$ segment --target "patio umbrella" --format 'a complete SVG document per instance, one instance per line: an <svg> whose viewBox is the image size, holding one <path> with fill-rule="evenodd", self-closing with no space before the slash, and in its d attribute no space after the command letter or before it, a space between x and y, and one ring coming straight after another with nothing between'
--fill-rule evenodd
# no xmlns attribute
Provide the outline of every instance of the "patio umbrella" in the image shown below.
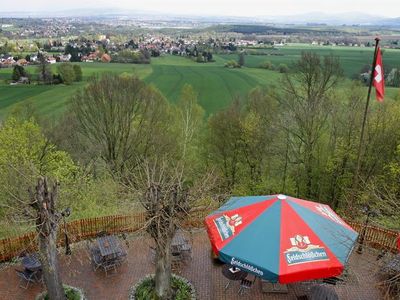
<svg viewBox="0 0 400 300"><path fill-rule="evenodd" d="M224 205L206 217L205 222L214 253L223 261L271 282L285 283L331 277L341 274L352 250L358 234L347 224L327 205L283 195L233 197Z"/></svg>

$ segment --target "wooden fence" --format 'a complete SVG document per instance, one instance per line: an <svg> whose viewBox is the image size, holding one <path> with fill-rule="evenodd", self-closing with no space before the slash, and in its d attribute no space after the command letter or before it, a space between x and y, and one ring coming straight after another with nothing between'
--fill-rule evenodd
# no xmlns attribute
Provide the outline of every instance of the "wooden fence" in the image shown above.
<svg viewBox="0 0 400 300"><path fill-rule="evenodd" d="M381 249L385 249L394 252L400 251L397 248L397 240L400 236L400 232L394 230L390 230L385 228L369 225L366 228L364 240L370 245L375 248ZM360 234L361 234L364 227L364 224L351 221L346 221L350 226Z"/></svg>
<svg viewBox="0 0 400 300"><path fill-rule="evenodd" d="M145 227L145 215L142 213L134 215L117 215L77 220L67 223L67 232L71 243L96 237L99 233L104 232L110 234L115 234L135 232ZM23 254L23 253L37 250L37 236L35 232L31 232L21 236L2 239L0 241L0 261L6 261ZM371 226L366 227L365 241L375 247L380 248L384 248L392 251L396 251L396 242L399 232L382 228ZM185 221L183 225L187 227L194 227L199 228L203 226L204 218L210 212L207 210L199 210L192 213ZM348 223L357 231L362 232L363 224L349 221ZM58 244L62 246L64 241L63 228L61 224Z"/></svg>

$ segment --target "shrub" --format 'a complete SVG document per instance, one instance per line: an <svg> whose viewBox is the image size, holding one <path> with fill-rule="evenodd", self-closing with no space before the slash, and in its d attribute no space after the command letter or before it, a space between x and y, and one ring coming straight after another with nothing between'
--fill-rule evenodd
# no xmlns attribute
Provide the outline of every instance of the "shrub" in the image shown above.
<svg viewBox="0 0 400 300"><path fill-rule="evenodd" d="M134 286L131 288L129 298L131 300L158 300L158 297L155 292L155 288L154 275L148 275ZM171 299L178 300L196 300L195 291L193 285L188 281L184 278L173 274L171 279L172 295Z"/></svg>
<svg viewBox="0 0 400 300"><path fill-rule="evenodd" d="M129 49L125 49L118 52L118 53L113 56L113 62L122 63L147 64L150 64L151 54L148 50L133 51Z"/></svg>
<svg viewBox="0 0 400 300"><path fill-rule="evenodd" d="M288 66L285 64L280 64L278 67L278 71L281 73L287 73L289 70Z"/></svg>
<svg viewBox="0 0 400 300"><path fill-rule="evenodd" d="M171 286L172 286L172 290L175 291L175 300L187 300L191 298L191 287L185 282L179 278L176 277L172 277L172 281Z"/></svg>
<svg viewBox="0 0 400 300"><path fill-rule="evenodd" d="M75 70L72 64L70 63L63 63L57 66L59 67L57 68L62 81L64 84L69 85L73 83L76 79Z"/></svg>
<svg viewBox="0 0 400 300"><path fill-rule="evenodd" d="M73 65L73 69L75 74L75 81L80 82L78 81L82 81L82 70L80 65L75 65L77 64Z"/></svg>
<svg viewBox="0 0 400 300"><path fill-rule="evenodd" d="M235 60L231 60L227 62L226 62L224 66L228 68L241 68L241 67L238 62L234 61Z"/></svg>
<svg viewBox="0 0 400 300"><path fill-rule="evenodd" d="M273 70L274 70L275 67L274 66L271 62L272 61L266 61L262 63L261 63L259 67L264 69Z"/></svg>
<svg viewBox="0 0 400 300"><path fill-rule="evenodd" d="M64 289L67 300L78 300L85 299L85 297L82 291L74 287L68 286L69 285L64 285ZM44 292L40 294L34 299L39 300L49 300L49 296L48 296L47 292Z"/></svg>
<svg viewBox="0 0 400 300"><path fill-rule="evenodd" d="M17 81L21 78L19 77L27 77L27 73L24 68L24 67L17 65L15 65L13 71L12 75L12 79L13 81Z"/></svg>
<svg viewBox="0 0 400 300"><path fill-rule="evenodd" d="M200 53L197 55L196 62L201 63L205 62L204 61L203 57Z"/></svg>

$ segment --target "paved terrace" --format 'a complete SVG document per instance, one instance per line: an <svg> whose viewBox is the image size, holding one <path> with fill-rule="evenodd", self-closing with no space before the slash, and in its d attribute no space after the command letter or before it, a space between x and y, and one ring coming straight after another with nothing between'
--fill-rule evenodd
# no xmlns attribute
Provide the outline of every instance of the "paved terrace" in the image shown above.
<svg viewBox="0 0 400 300"><path fill-rule="evenodd" d="M149 247L151 241L143 236L135 235L128 238L129 245L128 250L128 259L118 270L118 274L106 276L102 270L93 271L83 243L73 245L73 256L65 256L61 253L61 269L64 283L82 288L89 300L127 299L130 287L146 274L154 273L154 266L151 262ZM262 294L259 280L246 295L239 296L237 292L239 287L239 282L232 282L227 291L223 290L227 282L221 272L221 265L214 264L210 257L210 246L206 232L202 230L192 233L193 243L193 260L181 267L178 273L192 281L198 293L198 299L296 299L307 292L307 287L303 284L292 284L288 286L289 294ZM376 268L376 257L367 251L364 255L353 254L350 260L350 271L349 282L344 285L333 286L341 299L362 300L375 300L381 298L379 291L376 287L376 279L373 274ZM2 264L0 268L0 300L24 300L33 299L43 288L40 284L33 284L27 291L19 287L19 280L14 270L20 266L17 264Z"/></svg>

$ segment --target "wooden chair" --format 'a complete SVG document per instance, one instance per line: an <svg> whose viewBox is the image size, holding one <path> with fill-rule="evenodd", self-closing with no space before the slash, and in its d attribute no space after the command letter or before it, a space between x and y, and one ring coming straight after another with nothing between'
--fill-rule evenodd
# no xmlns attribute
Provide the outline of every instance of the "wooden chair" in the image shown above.
<svg viewBox="0 0 400 300"><path fill-rule="evenodd" d="M324 285L316 285L311 288L311 293L309 299L312 300L339 300L339 298L337 294L333 289L328 287Z"/></svg>
<svg viewBox="0 0 400 300"><path fill-rule="evenodd" d="M181 253L176 253L171 256L171 266L174 271L180 272L180 268L182 264L183 260L183 257Z"/></svg>
<svg viewBox="0 0 400 300"><path fill-rule="evenodd" d="M267 281L262 279L261 282L262 292L265 293L276 293L287 294L288 292L288 288L286 284L274 283Z"/></svg>
<svg viewBox="0 0 400 300"><path fill-rule="evenodd" d="M126 250L121 247L117 254L117 261L118 265L122 265L122 264L127 258L127 254Z"/></svg>
<svg viewBox="0 0 400 300"><path fill-rule="evenodd" d="M189 243L185 243L185 244L179 246L179 253L182 258L182 261L183 263L187 263L192 260L193 256L192 255L192 248L190 244Z"/></svg>
<svg viewBox="0 0 400 300"><path fill-rule="evenodd" d="M101 264L101 266L105 272L107 278L109 275L108 271L114 270L114 274L116 274L117 270L118 262L117 258L113 259L112 259L104 261Z"/></svg>
<svg viewBox="0 0 400 300"><path fill-rule="evenodd" d="M240 285L238 292L239 295L243 295L245 292L250 290L254 284L256 280L256 276L252 274L249 274L249 275L242 279Z"/></svg>
<svg viewBox="0 0 400 300"><path fill-rule="evenodd" d="M93 252L91 255L92 266L93 266L94 271L95 271L103 265L103 261L101 256L99 252Z"/></svg>
<svg viewBox="0 0 400 300"><path fill-rule="evenodd" d="M87 251L93 267L94 272L95 271L100 267L101 267L102 261L102 257L101 257L99 248L93 245L92 243L88 242L86 244Z"/></svg>

